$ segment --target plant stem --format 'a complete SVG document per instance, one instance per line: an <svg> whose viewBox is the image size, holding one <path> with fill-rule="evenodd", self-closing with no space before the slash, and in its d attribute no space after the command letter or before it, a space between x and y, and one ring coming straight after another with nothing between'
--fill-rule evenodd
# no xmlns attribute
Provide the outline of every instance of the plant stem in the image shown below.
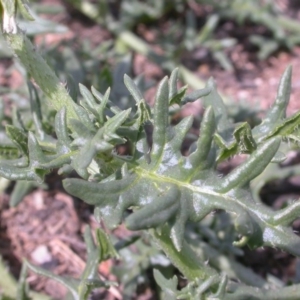
<svg viewBox="0 0 300 300"><path fill-rule="evenodd" d="M68 93L64 86L59 80L52 69L49 66L40 54L38 53L33 45L23 32L19 28L17 34L6 34L4 35L11 48L16 55L24 66L28 73L35 81L44 93L49 99L48 104L53 107L58 112L62 107L66 107L68 119L73 118L78 118L76 113L74 109L74 102Z"/></svg>
<svg viewBox="0 0 300 300"><path fill-rule="evenodd" d="M179 253L174 246L170 237L170 229L168 226L164 226L159 234L156 230L151 230L149 231L153 239L160 249L164 251L164 252L171 261L189 281L194 281L199 278L203 281L213 276L218 275L216 271L207 265L201 263L202 260L196 254L189 245L184 241L182 249ZM257 299L274 300L272 299L281 300L295 300L299 299L300 291L300 284L278 289L270 290L269 288L263 289L247 286L243 284L234 282L230 282L227 287L224 297L221 299L228 300L240 300ZM256 281L254 285L258 285Z"/></svg>
<svg viewBox="0 0 300 300"><path fill-rule="evenodd" d="M205 280L212 276L219 274L216 271L207 265L203 264L201 260L185 241L180 252L176 249L170 237L170 229L168 226L164 226L159 234L156 230L150 230L150 233L155 242L158 246L167 256L171 261L180 271L188 280L193 281L198 278L202 280Z"/></svg>
<svg viewBox="0 0 300 300"><path fill-rule="evenodd" d="M197 242L197 244L191 248L195 250L195 251L202 261L204 260L208 260L210 265L219 270L226 273L230 278L237 278L243 283L255 287L266 288L270 287L269 286L268 282L262 277L253 272L252 269L246 267L238 262L234 259L229 256L223 254L213 247L208 244L204 242Z"/></svg>
<svg viewBox="0 0 300 300"><path fill-rule="evenodd" d="M1 257L0 258L0 290L1 290L0 294L0 298L2 299L6 299L3 295L10 297L15 300L17 294L18 284L11 274L10 274ZM30 293L32 300L50 300L49 296L33 292L35 293Z"/></svg>

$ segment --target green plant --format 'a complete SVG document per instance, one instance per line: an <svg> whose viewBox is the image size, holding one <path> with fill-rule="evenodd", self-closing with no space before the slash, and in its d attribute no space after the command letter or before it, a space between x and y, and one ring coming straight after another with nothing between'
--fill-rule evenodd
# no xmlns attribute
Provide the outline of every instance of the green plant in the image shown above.
<svg viewBox="0 0 300 300"><path fill-rule="evenodd" d="M123 110L111 101L109 88L104 94L92 87L90 92L83 84L79 86L81 97L75 102L51 69L16 25L14 19L16 7L24 8L24 1L19 0L14 2L1 0L4 25L3 29L5 38L28 72L46 96L45 103L41 102L34 87L30 85L31 97L32 122L25 122L16 110L11 123L1 132L5 137L1 150L0 175L10 180L29 181L42 183L46 175L54 169L66 176L75 169L77 177L64 179L63 184L66 191L94 206L96 219L103 221L108 228L116 228L125 218L125 225L132 231L143 230L189 282L184 289L177 291L178 281L176 277L168 279L158 270L154 270L154 276L162 291L162 298L178 299L298 299L300 294L300 284L278 289L235 261L231 254L241 254L237 248L246 245L252 248L267 246L284 250L296 256L300 255L300 238L293 233L290 225L299 215L300 207L297 201L278 211L274 211L252 196L250 183L271 164L284 160L284 155L277 150L287 140L299 142L299 113L287 118L285 114L289 99L292 69L288 67L282 77L275 102L262 122L253 128L246 122L235 124L229 120L225 106L217 92L214 81L210 79L204 89L188 93L186 87L177 89L178 69L174 70L169 78L165 77L157 88L155 106L149 107L135 81L125 75L124 82L135 104L130 108ZM67 287L73 299L86 299L94 287L107 287L115 284L98 279L97 266L101 261L117 255L109 237L100 229L96 231L96 244L88 228L85 235L88 252L87 267L79 280L71 280L56 276L29 263L25 264L33 271L55 279ZM170 122L172 110L201 98L206 109L201 123L199 139L186 157L182 155L181 148L187 134L192 126L193 117L186 117L173 127ZM248 154L248 159L222 178L217 171L217 164L236 154ZM206 260L213 251L218 258L226 257L227 267L215 259ZM198 231L206 238L207 242L193 239L192 233ZM50 119L52 110L56 111L54 127L45 122ZM126 144L127 155L118 154L118 146ZM229 231L222 238L215 233L227 227ZM186 229L194 223L200 227Z"/></svg>
<svg viewBox="0 0 300 300"><path fill-rule="evenodd" d="M228 21L244 26L260 26L264 28L265 34L251 34L247 40L258 48L258 55L259 59L265 59L281 48L291 49L299 43L299 22L283 15L275 1L245 0L231 0L217 1L197 0L193 2L182 0L161 3L161 1L134 1L122 0L118 6L102 2L98 4L83 0L67 1L77 9L93 20L105 27L118 37L118 44L122 44L143 54L169 71L180 64L182 53L201 48L206 50L225 70L232 70L233 66L226 53L226 49L230 48L238 42L232 36L221 38L218 34L218 29L222 27L222 23ZM159 55L152 50L150 45L141 40L131 30L139 24L147 25L152 23L161 21L166 18L171 25L167 34L157 34L156 40L163 50L164 55ZM199 26L199 19L193 11L195 7L205 11ZM196 79L189 73L185 80L191 85ZM177 15L174 21L170 16ZM181 76L185 77L185 73Z"/></svg>

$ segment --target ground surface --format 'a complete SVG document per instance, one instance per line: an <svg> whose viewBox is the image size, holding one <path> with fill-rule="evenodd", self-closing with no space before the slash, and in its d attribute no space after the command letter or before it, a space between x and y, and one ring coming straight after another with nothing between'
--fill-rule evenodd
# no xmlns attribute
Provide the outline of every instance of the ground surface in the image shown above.
<svg viewBox="0 0 300 300"><path fill-rule="evenodd" d="M85 246L82 239L82 233L86 225L97 226L92 213L92 208L72 198L64 193L56 176L47 178L49 190L36 189L28 195L17 208L9 208L8 204L11 187L0 198L0 244L1 254L8 263L14 275L18 276L22 259L26 258L33 262L43 266L57 274L64 275L78 276L85 266ZM205 80L212 76L216 79L219 89L225 94L237 100L243 100L246 106L267 109L275 99L277 87L280 77L287 65L293 65L292 93L288 113L292 114L300 109L300 47L295 47L291 53L281 50L276 53L266 61L259 61L255 56L255 52L248 50L244 43L240 43L228 52L234 66L234 72L223 71L215 62L198 61L197 53L193 53L187 58L183 59L184 63L196 72L197 76ZM112 38L111 34L106 30L91 22L79 14L71 15L67 12L50 18L69 27L69 32L62 35L48 35L42 39L52 45L61 39L78 40L88 39L95 45ZM255 255L247 255L246 264L250 265L259 273L263 275L270 273L286 281L295 276L297 260L281 252L279 253L269 250L258 250ZM29 280L33 289L44 292L57 299L62 299L65 294L65 290L52 281L31 274ZM152 78L156 81L165 74L160 68L141 55L135 53L134 58L133 72L137 73L144 72L148 78ZM269 186L267 191L273 193L270 201L274 204L273 200L286 194L290 197L298 198L300 194L300 187L299 182L296 178L292 183L281 183ZM22 78L16 71L7 73L7 68L10 64L10 60L1 60L0 65L0 85L14 87L18 85ZM141 28L137 30L146 41L153 43L158 29L152 26ZM114 289L104 295L105 299L122 299L120 290ZM101 265L99 271L105 278L116 279L109 275L110 263ZM153 293L146 288L137 299L156 299ZM287 14L292 13L284 4L282 10ZM299 11L292 11L295 18L299 17ZM61 1L45 1L43 3L61 3ZM36 37L37 44L41 37Z"/></svg>

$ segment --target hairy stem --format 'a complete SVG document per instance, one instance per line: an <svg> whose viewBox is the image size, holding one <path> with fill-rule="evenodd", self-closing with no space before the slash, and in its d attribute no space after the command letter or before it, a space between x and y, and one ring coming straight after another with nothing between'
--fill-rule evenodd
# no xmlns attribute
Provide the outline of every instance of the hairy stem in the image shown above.
<svg viewBox="0 0 300 300"><path fill-rule="evenodd" d="M66 107L68 119L73 118L78 118L76 113L74 109L74 103L72 99L69 95L63 84L59 80L52 69L49 66L40 54L38 53L33 45L23 32L19 28L17 34L6 34L4 35L11 48L16 55L24 66L27 71L48 98L49 100L48 104L53 107L58 112L62 107Z"/></svg>

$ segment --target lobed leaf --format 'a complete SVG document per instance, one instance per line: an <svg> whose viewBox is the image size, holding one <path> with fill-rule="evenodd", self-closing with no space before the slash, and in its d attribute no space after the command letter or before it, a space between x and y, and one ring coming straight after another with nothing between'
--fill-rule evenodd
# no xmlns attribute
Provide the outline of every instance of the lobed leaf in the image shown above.
<svg viewBox="0 0 300 300"><path fill-rule="evenodd" d="M281 141L281 137L270 137L263 141L256 140L247 123L243 123L234 130L232 125L226 118L226 111L212 81L207 84L211 94L204 96L207 107L201 126L201 132L197 144L197 149L187 157L181 155L181 145L192 124L192 117L186 118L174 127L169 126L168 109L170 102L170 97L175 97L168 89L174 89L174 74L172 80L169 84L166 78L162 81L158 89L155 106L152 113L153 123L153 146L149 153L149 159L147 163L141 155L133 164L129 161L129 170L121 174L117 180L113 179L106 181L88 183L79 179L64 179L64 187L69 192L96 206L95 211L98 217L102 217L109 226L114 227L120 222L124 211L129 208L134 210L126 220L127 227L132 230L137 230L162 227L167 222L171 227L170 236L175 246L179 251L182 247L185 225L188 221L199 222L208 214L217 209L222 209L236 216L235 227L242 238L234 244L239 245L247 243L252 247L258 247L264 245L270 245L284 249L299 256L300 239L296 237L286 225L288 220L292 220L296 216L289 211L275 212L253 200L249 188L249 183L260 174L269 165L276 155ZM214 169L218 162L217 148L221 154L226 157L231 148L238 148L231 153L248 153L249 157L246 161L223 178L219 179ZM132 85L131 89L137 100L141 97ZM220 135L219 143L214 143L215 130ZM236 141L228 147L232 134ZM134 84L127 79L128 86ZM286 85L279 90L287 90ZM145 135L142 140L146 140Z"/></svg>

